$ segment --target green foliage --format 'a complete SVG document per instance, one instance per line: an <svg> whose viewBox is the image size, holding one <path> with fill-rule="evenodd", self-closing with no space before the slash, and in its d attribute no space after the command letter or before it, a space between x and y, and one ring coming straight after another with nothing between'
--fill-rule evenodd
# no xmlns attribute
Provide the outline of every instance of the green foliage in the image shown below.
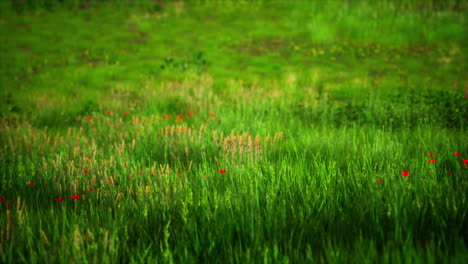
<svg viewBox="0 0 468 264"><path fill-rule="evenodd" d="M184 59L178 60L174 58L170 57L166 58L163 60L163 64L159 65L161 70L166 70L175 71L183 73L190 71L192 71L200 75L203 71L204 70L206 71L207 62L203 57L203 52L198 52L194 58L192 59Z"/></svg>
<svg viewBox="0 0 468 264"><path fill-rule="evenodd" d="M0 199L0 237L0 263L8 263L254 263L462 263L468 253L467 199L468 169L461 159L467 159L468 100L464 91L468 65L465 26L466 1L364 1L226 1L198 0L182 1L110 0L78 1L13 0L0 2Z"/></svg>

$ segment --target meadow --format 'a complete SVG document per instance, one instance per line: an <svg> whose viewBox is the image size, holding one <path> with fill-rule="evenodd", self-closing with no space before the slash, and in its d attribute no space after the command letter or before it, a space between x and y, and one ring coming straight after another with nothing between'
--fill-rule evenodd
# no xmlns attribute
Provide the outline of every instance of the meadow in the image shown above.
<svg viewBox="0 0 468 264"><path fill-rule="evenodd" d="M381 0L279 1L221 1L29 0L0 2L0 263L464 263L468 257L468 70L468 4L464 1Z"/></svg>

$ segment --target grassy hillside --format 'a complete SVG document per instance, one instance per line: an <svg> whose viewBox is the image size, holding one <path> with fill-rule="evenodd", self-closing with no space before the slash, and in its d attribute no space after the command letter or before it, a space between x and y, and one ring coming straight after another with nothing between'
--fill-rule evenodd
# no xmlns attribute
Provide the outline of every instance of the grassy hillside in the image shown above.
<svg viewBox="0 0 468 264"><path fill-rule="evenodd" d="M468 256L467 192L468 178L468 59L467 4L462 1L265 1L51 1L0 1L0 262L5 263L439 263L462 263Z"/></svg>

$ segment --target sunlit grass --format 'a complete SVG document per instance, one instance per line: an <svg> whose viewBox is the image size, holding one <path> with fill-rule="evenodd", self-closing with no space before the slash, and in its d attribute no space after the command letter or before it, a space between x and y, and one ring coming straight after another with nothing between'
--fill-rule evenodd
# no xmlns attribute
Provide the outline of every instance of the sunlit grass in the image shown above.
<svg viewBox="0 0 468 264"><path fill-rule="evenodd" d="M78 0L50 5L45 1L30 1L24 5L1 3L0 22L1 98L0 111L0 262L9 263L269 263L460 263L467 258L467 224L468 146L466 127L468 123L468 99L464 98L467 66L464 26L466 6L457 1L433 2L422 7L418 0L402 2L338 1L321 2L231 1L167 2L163 5L149 1L92 3L85 7Z"/></svg>

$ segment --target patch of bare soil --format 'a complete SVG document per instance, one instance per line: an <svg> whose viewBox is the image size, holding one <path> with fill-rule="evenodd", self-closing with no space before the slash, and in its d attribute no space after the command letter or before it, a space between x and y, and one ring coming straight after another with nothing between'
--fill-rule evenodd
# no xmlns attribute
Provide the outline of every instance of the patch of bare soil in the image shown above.
<svg viewBox="0 0 468 264"><path fill-rule="evenodd" d="M246 54L259 56L274 52L278 52L287 50L292 44L291 40L281 37L271 37L263 39L255 40L245 40L229 46L231 48L242 54Z"/></svg>

